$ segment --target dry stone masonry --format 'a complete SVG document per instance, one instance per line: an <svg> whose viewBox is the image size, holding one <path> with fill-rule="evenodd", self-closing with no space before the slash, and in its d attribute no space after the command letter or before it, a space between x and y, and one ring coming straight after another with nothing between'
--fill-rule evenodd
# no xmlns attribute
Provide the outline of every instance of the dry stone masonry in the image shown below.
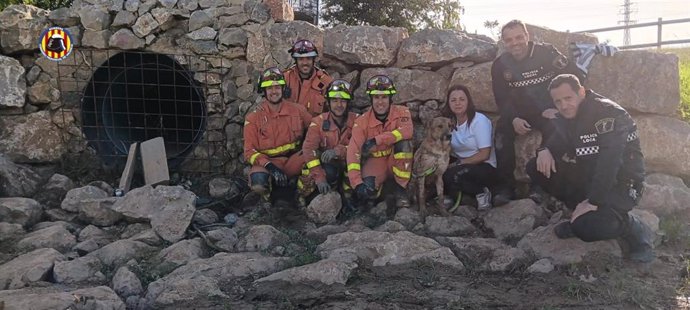
<svg viewBox="0 0 690 310"><path fill-rule="evenodd" d="M284 0L75 0L71 7L49 11L26 5L11 5L0 14L0 309L80 309L281 308L296 298L318 309L324 300L342 301L359 292L376 290L365 279L375 273L377 287L397 278L414 284L416 292L441 300L438 308L452 307L460 296L456 291L421 292L430 287L445 287L458 278L480 273L508 275L557 272L601 255L619 257L622 251L614 241L585 243L576 239L560 240L553 233L553 225L564 217L526 199L483 213L463 204L452 217L422 217L413 209L401 209L389 219L385 202L347 221L337 219L341 200L337 193L319 196L303 211L300 225L288 228L263 222L258 211L232 218L214 208L199 209L197 194L220 200L237 195L238 180L243 184L242 131L245 116L261 99L254 89L258 72L269 66L289 67L294 62L287 51L296 39L311 39L320 50L320 66L335 77L351 81L355 88L354 106L359 112L370 105L363 86L375 74L391 75L399 90L393 101L408 106L416 123L415 137L423 137L422 123L440 114L449 85L469 85L477 108L495 120L498 113L490 82L491 63L503 49L492 38L450 30L422 30L413 34L402 28L341 25L326 29L295 19L292 7ZM206 182L203 193L179 186L137 187L122 197L112 197L113 185L100 181L85 183L54 172L54 167L72 160L85 171L101 165L80 159L94 151L87 146L82 95L88 82L106 61L121 52L144 52L171 56L200 89L205 105L205 126L198 145L180 165L185 171L226 175ZM678 119L679 93L678 57L670 54L641 51L622 51L609 58L594 57L586 85L625 106L638 123L642 147L649 172L638 214L658 232L660 217L690 219L690 125ZM36 43L41 32L51 26L61 26L71 33L75 48L69 57L57 63L41 56ZM563 52L571 41L597 43L596 36L564 33L529 25L533 39L552 43ZM523 168L541 140L539 133L517 138L518 180L527 181ZM333 308L367 308L367 301L357 296L358 301ZM383 288L390 295L399 289L393 285ZM420 302L410 295L409 305Z"/></svg>

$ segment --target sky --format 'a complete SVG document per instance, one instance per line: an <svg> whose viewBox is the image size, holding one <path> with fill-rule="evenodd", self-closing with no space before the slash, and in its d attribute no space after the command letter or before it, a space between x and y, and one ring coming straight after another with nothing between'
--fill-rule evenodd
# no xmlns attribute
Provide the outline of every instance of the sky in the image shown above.
<svg viewBox="0 0 690 310"><path fill-rule="evenodd" d="M498 20L499 27L511 19L519 19L527 23L542 26L561 31L577 31L623 25L617 22L623 20L622 13L624 0L572 0L568 1L558 0L547 1L543 0L461 0L461 4L465 7L465 13L462 18L465 28L468 32L485 34L495 37L483 24L487 20ZM632 9L631 20L635 20L639 23L656 22L660 17L666 20L690 18L690 0L632 0ZM662 26L662 40L669 40L690 39L690 22L666 25ZM657 41L657 26L630 29L631 44L653 43ZM623 45L623 30L596 33L600 42L608 40L613 45Z"/></svg>

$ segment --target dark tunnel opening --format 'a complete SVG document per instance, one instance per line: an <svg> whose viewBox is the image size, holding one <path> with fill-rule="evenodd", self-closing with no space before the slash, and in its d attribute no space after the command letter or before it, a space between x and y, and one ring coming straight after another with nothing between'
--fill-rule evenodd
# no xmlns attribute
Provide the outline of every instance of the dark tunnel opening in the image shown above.
<svg viewBox="0 0 690 310"><path fill-rule="evenodd" d="M171 57L161 54L134 52L122 52L111 57L96 70L84 91L82 102L82 129L90 145L96 149L100 156L109 161L126 157L131 143L145 141L159 136L164 138L168 164L172 168L181 163L200 141L206 128L207 116L203 90L193 78L192 74Z"/></svg>

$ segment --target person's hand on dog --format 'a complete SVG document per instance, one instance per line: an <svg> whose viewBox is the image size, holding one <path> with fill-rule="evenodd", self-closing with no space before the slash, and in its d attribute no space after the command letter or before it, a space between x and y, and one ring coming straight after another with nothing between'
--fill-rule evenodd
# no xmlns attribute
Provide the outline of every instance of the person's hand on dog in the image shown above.
<svg viewBox="0 0 690 310"><path fill-rule="evenodd" d="M553 119L557 118L558 110L554 108L550 108L545 110L542 112L542 117L546 118L547 119Z"/></svg>
<svg viewBox="0 0 690 310"><path fill-rule="evenodd" d="M523 135L531 131L531 125L525 120L518 117L517 117L513 119L512 124L516 133L520 134L518 135Z"/></svg>
<svg viewBox="0 0 690 310"><path fill-rule="evenodd" d="M325 194L329 192L330 192L331 188L328 182L326 181L324 181L317 184L317 188L320 194Z"/></svg>
<svg viewBox="0 0 690 310"><path fill-rule="evenodd" d="M322 153L320 158L322 163L327 163L331 161L337 157L337 153L336 153L335 149L328 149Z"/></svg>
<svg viewBox="0 0 690 310"><path fill-rule="evenodd" d="M373 138L371 138L364 143L361 150L361 154L362 156L369 155L369 154L371 150L376 144L376 140Z"/></svg>
<svg viewBox="0 0 690 310"><path fill-rule="evenodd" d="M373 188L369 185L365 183L360 183L362 184L357 185L355 189L355 192L358 198L364 200L368 200L375 193L375 189Z"/></svg>
<svg viewBox="0 0 690 310"><path fill-rule="evenodd" d="M552 172L556 174L556 166L555 161L549 149L545 148L537 153L537 157L536 162L537 166L537 170L544 175L547 179L550 178Z"/></svg>
<svg viewBox="0 0 690 310"><path fill-rule="evenodd" d="M265 167L268 171L269 173L274 179L277 185L282 187L286 186L288 182L288 178L287 176L282 170L272 163L268 162Z"/></svg>

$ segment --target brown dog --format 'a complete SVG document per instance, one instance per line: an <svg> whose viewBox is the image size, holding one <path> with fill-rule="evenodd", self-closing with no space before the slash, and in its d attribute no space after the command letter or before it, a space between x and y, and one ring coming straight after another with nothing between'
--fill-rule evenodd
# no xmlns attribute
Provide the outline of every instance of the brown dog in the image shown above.
<svg viewBox="0 0 690 310"><path fill-rule="evenodd" d="M425 124L425 132L426 135L417 151L415 152L414 157L412 173L412 184L411 188L415 189L417 201L421 217L426 217L427 213L426 206L426 185L435 184L438 201L438 206L439 212L443 215L449 215L443 205L443 198L444 188L443 175L448 167L450 152L450 141L452 124L450 119L445 117L436 117Z"/></svg>

